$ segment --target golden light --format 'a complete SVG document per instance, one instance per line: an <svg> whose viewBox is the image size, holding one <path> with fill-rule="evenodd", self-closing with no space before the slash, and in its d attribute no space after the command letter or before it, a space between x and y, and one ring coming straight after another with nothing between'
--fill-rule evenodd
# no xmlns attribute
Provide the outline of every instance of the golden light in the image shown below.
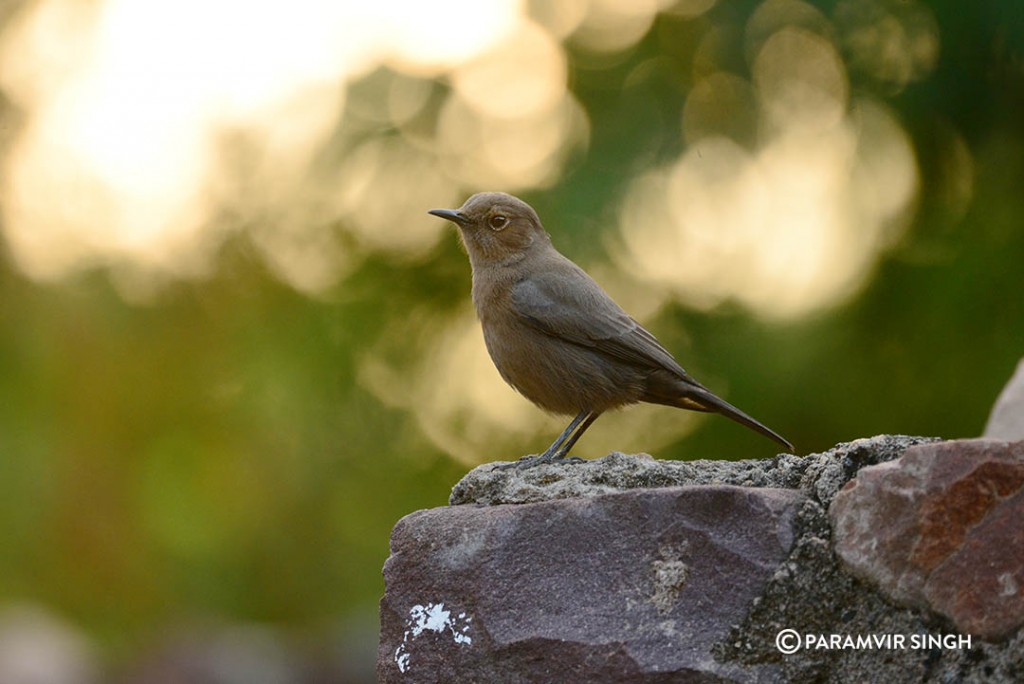
<svg viewBox="0 0 1024 684"><path fill-rule="evenodd" d="M567 75L566 59L561 48L547 32L532 22L524 21L517 24L514 30L479 56L456 69L451 76L453 86L462 99L475 110L489 117L508 119L517 119L532 116L551 109L560 101L565 91Z"/></svg>
<svg viewBox="0 0 1024 684"><path fill-rule="evenodd" d="M589 128L585 114L572 97L567 94L550 110L541 112L537 116L511 120L482 116L457 97L449 99L441 113L438 129L438 144L441 168L461 185L480 190L499 187L511 192L524 188L543 186L555 180L569 151L587 142Z"/></svg>
<svg viewBox="0 0 1024 684"><path fill-rule="evenodd" d="M201 277L215 269L218 250L231 235L244 232L278 278L313 296L330 290L368 254L423 255L451 230L422 213L433 206L456 206L475 190L525 191L552 185L564 176L566 161L590 145L590 120L569 87L566 42L593 68L625 58L664 12L670 22L702 21L716 0L516 0L365 3L300 0L287 4L138 0L30 0L0 37L0 86L23 120L0 169L0 229L17 266L34 278L58 279L86 268L106 267L127 297L143 297L163 280ZM929 71L937 57L938 39L931 14L918 2L840 2L834 22L810 4L796 0L767 0L753 13L742 35L751 75L727 72L719 62L728 31L710 26L696 52L690 90L680 123L687 148L676 158L649 168L621 170L635 175L621 204L614 263L601 278L642 319L672 297L701 308L732 299L765 317L792 318L840 301L862 285L882 250L900 235L917 194L918 174L909 138L889 108L852 93L839 46L858 69L897 88ZM404 370L379 349L367 356L362 380L379 398L414 412L428 437L450 452L477 459L500 428L503 440L525 441L562 428L560 418L541 422L535 409L504 386L486 355L478 328L468 311L448 328L408 320L424 338L424 365ZM689 419L656 420L661 409L643 408L598 422L595 443L607 430L624 449L636 435L649 449L689 428ZM952 192L960 205L970 193L969 171ZM970 168L966 150L956 165Z"/></svg>
<svg viewBox="0 0 1024 684"><path fill-rule="evenodd" d="M480 460L486 449L497 452L537 430L544 422L543 414L515 392L501 379L487 354L475 314L468 308L439 328L413 369L402 369L389 360L389 349L377 349L363 361L360 377L362 384L388 405L408 409L414 414L423 433L439 448L467 463ZM404 331L397 330L383 339L403 339Z"/></svg>
<svg viewBox="0 0 1024 684"><path fill-rule="evenodd" d="M189 0L172 3L114 0L84 5L66 0L40 0L26 8L7 30L0 51L0 86L25 115L26 123L5 162L3 192L4 232L18 266L36 278L56 278L88 265L129 263L133 268L174 276L202 275L211 265L211 256L232 227L215 213L233 204L241 218L289 213L280 207L312 193L299 182L314 152L321 148L342 115L347 84L380 65L435 76L483 51L514 26L523 8L514 0L474 3L447 0L431 3L327 3L305 0L287 5ZM257 243L266 247L273 266L294 285L311 291L335 280L343 262L333 249L319 249L329 240L296 228L294 216L280 216L282 228L272 237L264 228ZM401 117L416 111L421 94L391 96L390 111ZM392 224L367 212L367 201L352 206L360 227ZM224 141L240 141L247 155L241 174ZM343 217L343 206L327 201L328 214L313 223L320 228ZM406 167L387 150L379 156L386 171ZM441 195L454 193L451 182L434 185ZM413 169L428 174L429 159Z"/></svg>
<svg viewBox="0 0 1024 684"><path fill-rule="evenodd" d="M809 127L821 130L832 128L842 121L848 102L848 85L844 66L838 54L829 41L813 32L803 29L786 27L776 32L764 42L753 64L754 84L759 94L765 122L777 129L786 130Z"/></svg>
<svg viewBox="0 0 1024 684"><path fill-rule="evenodd" d="M542 451L567 424L568 417L548 416L510 388L500 377L489 357L474 312L468 308L439 326L435 320L436 333L411 370L389 360L391 349L376 349L365 358L360 370L360 382L385 404L411 411L424 435L441 450L471 466L485 460L514 460L531 447ZM670 408L647 405L609 413L601 417L576 449L577 453L595 456L606 454L609 448L632 450L658 448L676 439L694 427L697 416ZM384 336L384 340L407 340L408 320L401 327Z"/></svg>
<svg viewBox="0 0 1024 684"><path fill-rule="evenodd" d="M932 70L938 58L939 48L938 25L928 6L914 0L905 0L901 2L884 2L877 0L845 0L836 6L836 22L840 30L843 44L850 56L851 68L868 74L879 82L889 85L892 91L898 92L911 82L921 78Z"/></svg>
<svg viewBox="0 0 1024 684"><path fill-rule="evenodd" d="M443 171L464 187L480 190L499 188L513 192L523 188L544 186L555 181L568 154L589 140L589 128L585 113L568 91L566 59L562 48L545 29L530 20L523 20L485 52L454 70L451 77L453 91L442 109L437 130L437 147Z"/></svg>
<svg viewBox="0 0 1024 684"><path fill-rule="evenodd" d="M590 0L559 0L559 2L552 2L548 0L530 0L528 4L528 13L531 18L542 26L557 40L563 40L573 33L586 18L590 10Z"/></svg>
<svg viewBox="0 0 1024 684"><path fill-rule="evenodd" d="M918 188L918 171L908 136L885 106L863 97L851 102L845 69L834 46L819 30L825 20L816 9L793 0L769 0L752 16L747 33L752 46L752 85L739 76L720 72L708 74L692 90L683 115L684 134L691 146L673 163L637 178L621 209L621 234L626 250L621 262L635 277L662 285L693 306L708 307L733 298L764 317L791 318L833 304L858 291L881 252L900 234L910 214ZM758 133L751 150L729 135L741 130L754 105Z"/></svg>
<svg viewBox="0 0 1024 684"><path fill-rule="evenodd" d="M672 0L590 0L587 13L582 21L571 36L573 43L589 51L596 52L613 52L627 49L639 41L650 29L658 12L672 6Z"/></svg>

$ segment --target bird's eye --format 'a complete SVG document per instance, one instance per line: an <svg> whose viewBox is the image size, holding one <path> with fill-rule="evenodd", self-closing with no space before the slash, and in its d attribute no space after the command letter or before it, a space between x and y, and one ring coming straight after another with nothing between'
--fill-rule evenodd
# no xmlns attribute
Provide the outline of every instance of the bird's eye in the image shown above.
<svg viewBox="0 0 1024 684"><path fill-rule="evenodd" d="M508 219L506 216L498 214L493 216L489 220L489 224L490 228L496 231L502 230L506 227L508 223Z"/></svg>

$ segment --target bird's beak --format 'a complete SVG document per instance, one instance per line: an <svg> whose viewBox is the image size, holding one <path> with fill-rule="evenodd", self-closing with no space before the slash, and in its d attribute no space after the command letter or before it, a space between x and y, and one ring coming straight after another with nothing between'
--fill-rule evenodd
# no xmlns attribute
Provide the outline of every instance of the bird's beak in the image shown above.
<svg viewBox="0 0 1024 684"><path fill-rule="evenodd" d="M468 223L468 218L463 214L457 210L441 209L434 209L427 212L432 215L440 217L453 222L461 226Z"/></svg>

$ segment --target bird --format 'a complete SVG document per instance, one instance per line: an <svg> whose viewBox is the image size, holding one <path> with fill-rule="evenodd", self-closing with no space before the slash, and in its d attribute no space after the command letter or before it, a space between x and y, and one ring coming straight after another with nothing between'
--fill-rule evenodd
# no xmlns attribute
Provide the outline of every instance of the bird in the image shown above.
<svg viewBox="0 0 1024 684"><path fill-rule="evenodd" d="M606 411L642 402L720 414L771 439L793 452L793 445L782 436L719 397L688 374L659 340L624 311L589 274L555 248L536 211L520 198L501 192L480 192L469 197L459 209L431 209L428 213L456 224L472 269L472 298L489 355L502 378L527 399L548 413L574 416L565 429L543 454L524 457L511 465L522 469L549 463L580 462L567 455L586 430Z"/></svg>

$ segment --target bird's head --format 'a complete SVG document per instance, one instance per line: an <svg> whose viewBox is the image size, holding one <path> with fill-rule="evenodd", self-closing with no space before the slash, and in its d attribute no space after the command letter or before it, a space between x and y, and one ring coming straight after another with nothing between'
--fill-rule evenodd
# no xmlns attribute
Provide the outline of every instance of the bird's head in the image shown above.
<svg viewBox="0 0 1024 684"><path fill-rule="evenodd" d="M523 258L534 245L550 242L534 209L521 200L509 194L498 192L487 192L473 195L457 210L435 209L427 212L457 224L471 261L475 265L515 262Z"/></svg>

